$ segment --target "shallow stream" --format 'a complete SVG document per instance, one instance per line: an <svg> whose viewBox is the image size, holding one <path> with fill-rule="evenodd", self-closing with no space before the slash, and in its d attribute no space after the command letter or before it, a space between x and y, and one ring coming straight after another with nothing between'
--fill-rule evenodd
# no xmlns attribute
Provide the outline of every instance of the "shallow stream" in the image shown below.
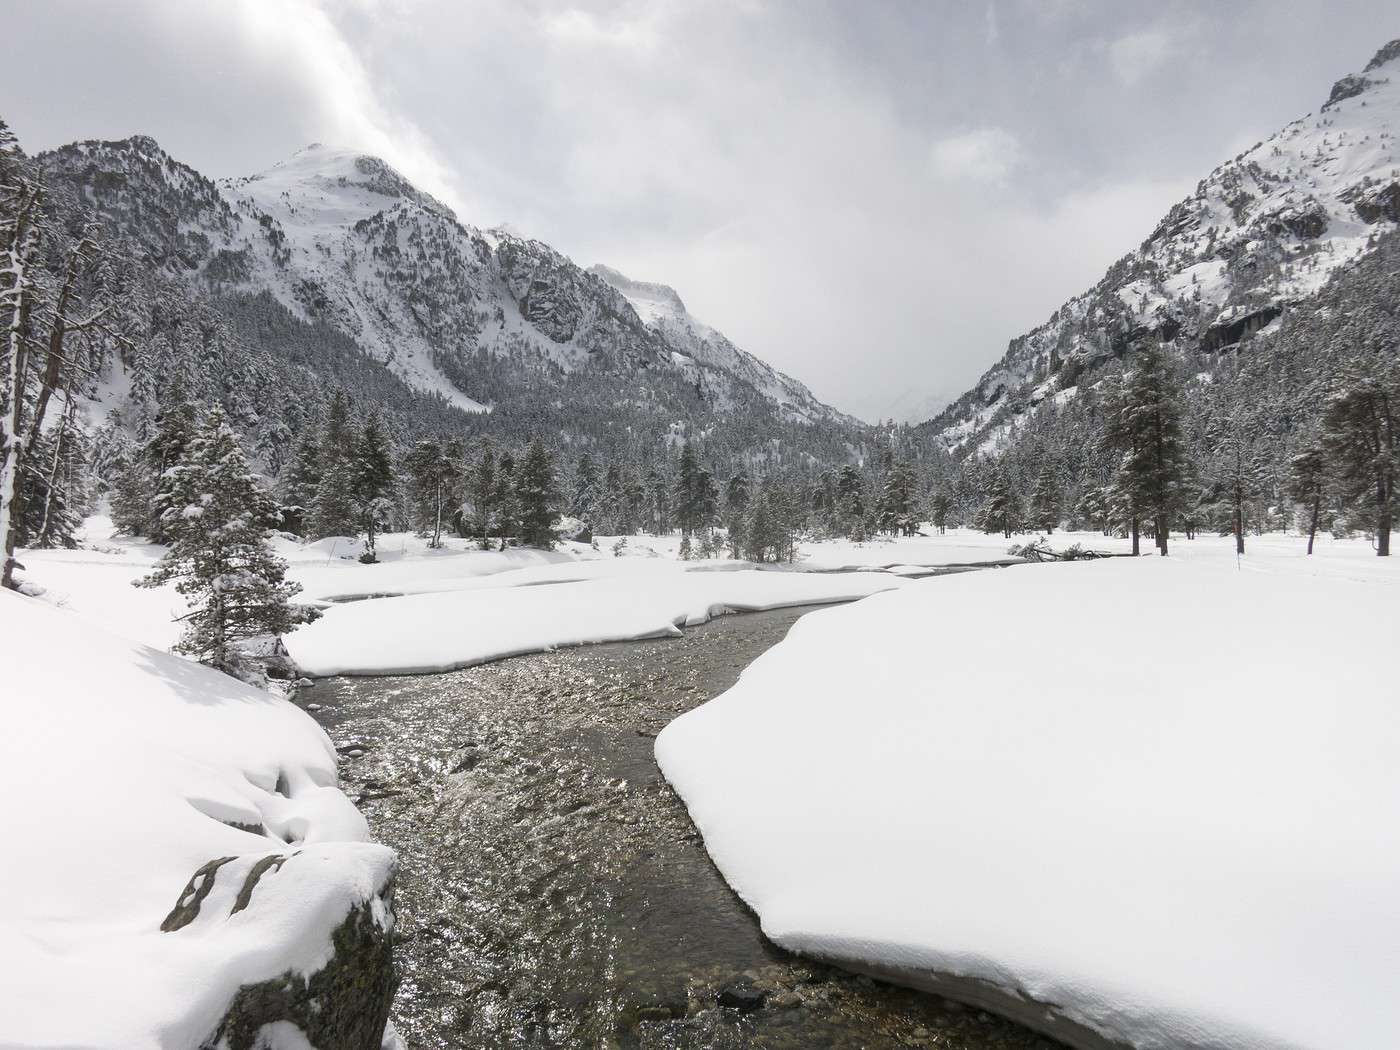
<svg viewBox="0 0 1400 1050"><path fill-rule="evenodd" d="M677 638L613 644L537 654L452 673L412 677L332 679L300 693L339 747L343 781L365 813L377 839L399 850L402 865L396 897L403 940L398 953L403 978L394 1018L409 1047L864 1048L1049 1048L1054 1044L1008 1022L953 1003L858 977L790 955L763 939L754 916L721 880L683 806L654 765L653 738L668 721L730 687L744 667L781 639L806 608L720 617ZM754 807L753 820L779 822L784 814Z"/></svg>

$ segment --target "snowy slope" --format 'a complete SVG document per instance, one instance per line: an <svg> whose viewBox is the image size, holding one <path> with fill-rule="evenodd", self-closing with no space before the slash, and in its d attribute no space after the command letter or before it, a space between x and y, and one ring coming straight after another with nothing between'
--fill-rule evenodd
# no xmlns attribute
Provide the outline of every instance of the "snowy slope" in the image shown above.
<svg viewBox="0 0 1400 1050"><path fill-rule="evenodd" d="M1081 1047L1151 1050L1348 1050L1394 1046L1400 1015L1394 984L1400 963L1400 834L1394 817L1400 793L1400 725L1391 655L1400 576L1362 544L1338 544L1309 559L1296 538L1285 547L1255 548L1237 570L1227 542L1178 544L1171 558L1027 566L932 579L802 619L725 694L669 724L655 743L660 768L681 794L719 868L779 945L994 1009ZM1066 607L1083 623L1120 624L1125 609L1153 609L1152 624L1093 645L1079 628L1063 629ZM998 630L1010 609L1028 629Z"/></svg>
<svg viewBox="0 0 1400 1050"><path fill-rule="evenodd" d="M1214 170L1190 197L1173 207L1139 248L1115 263L1097 286L1065 303L1045 324L1012 341L1005 355L965 394L928 424L949 446L993 450L1022 417L1054 394L1068 396L1097 366L1153 336L1208 354L1248 339L1323 286L1329 277L1367 251L1377 234L1400 226L1400 40L1385 46L1362 72L1340 79L1319 111L1296 121Z"/></svg>
<svg viewBox="0 0 1400 1050"><path fill-rule="evenodd" d="M791 419L802 421L835 419L855 425L859 422L818 401L806 386L736 346L723 334L699 321L689 313L677 292L668 285L632 280L615 269L596 263L590 270L623 294L645 323L661 335L674 354L674 363L699 380L719 384L728 396L733 397L747 387L776 402Z"/></svg>
<svg viewBox="0 0 1400 1050"><path fill-rule="evenodd" d="M0 917L0 1045L11 1047L194 1047L213 1034L238 989L292 971L313 975L332 957L331 935L354 909L366 907L385 931L394 920L382 896L395 865L392 851L369 842L365 820L336 786L336 754L324 733L297 707L207 668L107 633L73 613L6 590L0 593L0 637L5 638L6 729L0 736L0 820L7 842L0 892L7 905ZM183 888L200 867L220 858L228 859L203 881L209 890L185 924L170 921ZM253 868L268 857L282 862L252 879ZM237 902L247 879L250 897Z"/></svg>

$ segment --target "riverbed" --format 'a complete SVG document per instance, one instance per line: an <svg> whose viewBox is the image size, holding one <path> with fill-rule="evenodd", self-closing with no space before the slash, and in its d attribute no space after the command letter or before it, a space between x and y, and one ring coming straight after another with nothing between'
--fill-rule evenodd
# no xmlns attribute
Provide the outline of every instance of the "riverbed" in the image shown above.
<svg viewBox="0 0 1400 1050"><path fill-rule="evenodd" d="M594 646L526 656L456 672L412 677L329 679L299 695L338 745L343 783L363 810L376 839L398 850L402 862L397 891L402 981L394 1007L394 1021L410 1047L835 1048L939 1047L1026 1050L1056 1045L1002 1019L941 999L858 977L784 953L762 938L755 917L718 875L681 803L659 774L652 756L654 735L673 718L723 691L811 607L720 617L677 638ZM784 814L754 809L754 821L780 822Z"/></svg>

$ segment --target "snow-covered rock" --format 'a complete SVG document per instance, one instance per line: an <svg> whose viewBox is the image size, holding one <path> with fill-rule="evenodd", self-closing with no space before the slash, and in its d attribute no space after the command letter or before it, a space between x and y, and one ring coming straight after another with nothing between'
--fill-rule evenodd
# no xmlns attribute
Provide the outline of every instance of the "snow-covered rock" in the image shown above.
<svg viewBox="0 0 1400 1050"><path fill-rule="evenodd" d="M1400 828L1395 819L1400 792L1400 711L1394 689L1394 615L1400 577L1362 544L1340 545L1308 560L1296 542L1254 549L1237 568L1226 544L1174 545L1172 558L1026 566L933 579L802 619L725 694L668 725L655 744L662 770L684 799L718 867L780 946L999 1010L1081 1047L1341 1050L1392 1045L1400 1025L1400 1001L1394 994L1400 926Z"/></svg>
<svg viewBox="0 0 1400 1050"><path fill-rule="evenodd" d="M369 841L364 818L336 787L336 755L326 735L296 706L190 662L105 633L74 613L10 592L0 592L0 638L4 639L5 732L0 735L0 821L8 847L0 872L0 895L8 904L0 918L0 1045L19 1047L193 1047L223 1040L244 1047L267 1025L300 1032L316 1046L379 1047L395 980L391 959L393 852Z"/></svg>

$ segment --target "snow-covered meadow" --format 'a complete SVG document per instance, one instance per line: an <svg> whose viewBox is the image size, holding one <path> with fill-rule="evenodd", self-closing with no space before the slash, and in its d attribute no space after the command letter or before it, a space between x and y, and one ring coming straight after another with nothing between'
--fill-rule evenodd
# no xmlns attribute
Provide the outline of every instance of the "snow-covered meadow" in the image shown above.
<svg viewBox="0 0 1400 1050"><path fill-rule="evenodd" d="M596 546L567 542L551 552L515 548L502 552L477 550L474 543L452 538L436 551L411 533L381 536L377 565L358 562L359 544L342 537L303 544L278 537L275 549L289 564L289 577L304 587L299 599L323 606L322 618L285 638L292 656L308 675L435 672L559 646L665 636L724 612L846 601L904 585L910 573L931 567L1006 560L1007 540L964 531L953 535L853 543L837 540L804 544L796 564L759 566L728 558L679 561L680 536L638 537L600 537ZM110 520L90 518L84 549L24 552L25 579L43 589L48 600L71 608L125 636L166 649L177 639L184 602L171 587L138 590L130 584L150 571L164 548L114 535ZM1095 536L1095 546L1114 550L1122 544Z"/></svg>
<svg viewBox="0 0 1400 1050"><path fill-rule="evenodd" d="M1393 980L1400 969L1400 829L1400 715L1393 667L1400 566L1375 557L1365 541L1327 541L1308 559L1297 537L1254 537L1238 562L1227 539L1174 542L1170 558L1034 565L913 582L898 591L805 617L727 693L670 724L656 741L661 769L680 792L720 869L778 944L865 971L981 1002L1076 1041L1140 1047L1335 1048L1391 1046L1400 1021Z"/></svg>

